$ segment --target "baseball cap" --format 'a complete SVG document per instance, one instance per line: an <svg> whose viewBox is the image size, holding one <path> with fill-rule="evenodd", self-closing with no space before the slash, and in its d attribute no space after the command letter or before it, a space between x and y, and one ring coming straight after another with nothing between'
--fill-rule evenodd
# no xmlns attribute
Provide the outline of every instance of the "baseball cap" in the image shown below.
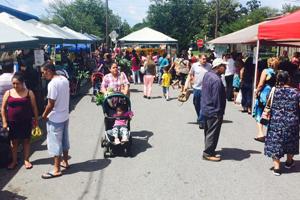
<svg viewBox="0 0 300 200"><path fill-rule="evenodd" d="M217 58L213 61L212 65L212 69L214 69L214 68L219 66L222 65L227 65L228 63L229 62L225 62L222 58Z"/></svg>

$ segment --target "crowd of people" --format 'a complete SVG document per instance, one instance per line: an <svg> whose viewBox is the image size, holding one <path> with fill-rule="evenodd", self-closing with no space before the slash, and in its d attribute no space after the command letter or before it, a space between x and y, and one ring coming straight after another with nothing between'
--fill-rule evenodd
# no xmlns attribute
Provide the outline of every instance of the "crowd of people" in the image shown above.
<svg viewBox="0 0 300 200"><path fill-rule="evenodd" d="M142 51L116 49L111 53L105 46L101 46L92 54L96 64L92 72L103 74L100 91L105 94L115 92L130 96L130 83L144 85L143 98L152 99L152 87L155 82L161 87L163 97L168 101L170 100L170 88L178 88L180 95L186 95L188 91L193 90L193 102L197 120L200 129L204 129L205 145L203 152L203 159L210 161L221 161L221 156L216 154L216 149L225 112L226 102L232 102L236 104L241 104L243 112L253 116L257 122L258 132L254 140L265 143L265 154L273 159L274 163L273 171L276 176L281 174L279 161L286 153L288 156L285 164L285 168L291 168L294 164L293 156L299 152L300 95L299 91L300 57L296 52L290 61L285 53L281 58L272 57L265 61L259 61L258 82L254 84L255 68L252 57L245 58L239 53L224 54L222 58L214 58L214 53L207 57L204 53L197 57L186 51L182 51L179 55L165 53L161 55L156 52L146 53ZM38 107L35 99L35 95L21 71L13 74L13 60L5 60L2 65L2 75L0 75L0 92L2 103L1 109L3 128L8 128L13 157L12 162L8 165L8 169L15 169L17 165L17 145L23 139L24 153L24 165L26 169L31 169L32 165L29 160L31 129L38 125ZM69 168L68 158L69 142L68 138L70 85L67 77L57 74L57 69L52 62L47 61L41 68L41 73L44 78L49 81L47 88L47 104L42 113L42 118L47 122L47 145L50 156L54 158L54 170L41 175L46 179L61 176L61 166ZM268 124L262 124L262 116L267 106L271 108ZM128 139L124 136L122 141L115 140L116 144ZM123 110L120 107L118 112L122 114ZM267 134L263 131L267 125Z"/></svg>

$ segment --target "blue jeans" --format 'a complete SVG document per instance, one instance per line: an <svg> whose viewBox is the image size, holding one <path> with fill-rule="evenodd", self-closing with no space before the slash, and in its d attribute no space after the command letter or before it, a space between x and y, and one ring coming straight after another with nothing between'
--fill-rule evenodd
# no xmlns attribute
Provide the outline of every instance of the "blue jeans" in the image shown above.
<svg viewBox="0 0 300 200"><path fill-rule="evenodd" d="M201 90L199 89L194 89L193 92L193 102L197 116L197 120L198 122L203 124L204 122L204 116L202 115L201 108Z"/></svg>
<svg viewBox="0 0 300 200"><path fill-rule="evenodd" d="M158 79L158 84L160 85L162 80L162 76L164 72L163 69L164 68L159 68Z"/></svg>
<svg viewBox="0 0 300 200"><path fill-rule="evenodd" d="M49 120L46 125L47 125L47 144L49 155L54 157L55 156L61 156L63 152L69 150L70 146L69 141L69 134L68 132L69 120L66 121L61 123L55 123Z"/></svg>
<svg viewBox="0 0 300 200"><path fill-rule="evenodd" d="M134 84L139 83L140 84L141 83L140 76L140 71L133 71L132 69L132 73L133 79Z"/></svg>

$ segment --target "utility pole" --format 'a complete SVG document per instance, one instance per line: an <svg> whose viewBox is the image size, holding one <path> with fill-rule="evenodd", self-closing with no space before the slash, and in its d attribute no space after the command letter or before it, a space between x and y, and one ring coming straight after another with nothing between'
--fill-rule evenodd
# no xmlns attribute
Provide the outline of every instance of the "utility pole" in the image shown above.
<svg viewBox="0 0 300 200"><path fill-rule="evenodd" d="M108 0L106 0L106 35L105 39L106 37L106 41L107 49L109 47L109 43L108 32Z"/></svg>
<svg viewBox="0 0 300 200"><path fill-rule="evenodd" d="M215 38L219 37L218 36L218 32L219 18L219 0L216 0L216 17L215 32Z"/></svg>

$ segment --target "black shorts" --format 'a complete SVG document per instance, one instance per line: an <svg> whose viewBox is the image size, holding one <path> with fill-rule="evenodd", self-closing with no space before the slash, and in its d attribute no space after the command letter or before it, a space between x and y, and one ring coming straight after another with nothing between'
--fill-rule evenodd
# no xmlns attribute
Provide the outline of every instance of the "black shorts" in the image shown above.
<svg viewBox="0 0 300 200"><path fill-rule="evenodd" d="M185 85L185 83L187 78L187 74L180 73L179 76L180 83L181 85Z"/></svg>

